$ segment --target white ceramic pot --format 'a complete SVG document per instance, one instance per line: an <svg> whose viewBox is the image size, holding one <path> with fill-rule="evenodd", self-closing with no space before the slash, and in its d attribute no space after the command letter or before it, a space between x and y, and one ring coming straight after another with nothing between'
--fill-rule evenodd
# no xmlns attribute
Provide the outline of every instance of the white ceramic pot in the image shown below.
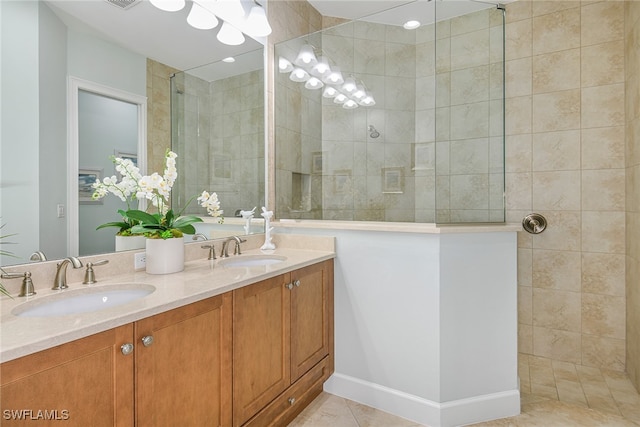
<svg viewBox="0 0 640 427"><path fill-rule="evenodd" d="M123 236L115 235L115 252L139 249L144 249L146 244L146 237L141 235L129 236Z"/></svg>
<svg viewBox="0 0 640 427"><path fill-rule="evenodd" d="M146 239L146 272L150 274L168 274L182 271L184 268L184 239L180 238L171 238L169 239Z"/></svg>

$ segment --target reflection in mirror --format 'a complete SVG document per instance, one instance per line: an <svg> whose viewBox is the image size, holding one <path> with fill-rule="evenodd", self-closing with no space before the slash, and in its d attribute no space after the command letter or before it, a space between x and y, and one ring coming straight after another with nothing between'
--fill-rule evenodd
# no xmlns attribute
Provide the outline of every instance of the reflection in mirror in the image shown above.
<svg viewBox="0 0 640 427"><path fill-rule="evenodd" d="M175 74L171 80L172 134L172 149L178 154L177 165L179 171L183 171L181 180L176 181L172 197L172 208L177 212L183 209L190 199L204 190L217 193L225 216L223 228L204 216L205 224L195 224L198 231L209 237L220 237L232 234L245 234L246 221L241 218L240 210L250 211L255 207L264 206L265 195L264 152L265 141L264 124L264 65L263 49L236 56L234 62L222 61ZM256 214L250 225L250 232L263 233L263 220ZM201 215L201 208L192 201L186 208L185 213Z"/></svg>
<svg viewBox="0 0 640 427"><path fill-rule="evenodd" d="M147 142L144 138L144 126L140 126L139 119L146 110L146 100L140 96L140 104L133 102L139 97L130 97L130 101L112 97L107 94L93 92L80 89L77 94L78 162L79 166L78 177L78 239L78 255L99 254L116 250L114 234L119 230L115 228L96 229L100 224L121 220L117 215L119 209L125 210L138 208L138 204L134 203L130 206L119 198L111 196L96 200L91 197L95 190L91 184L108 176L121 180L111 159L113 156L132 160L141 170L145 170L144 156L139 156L140 148ZM68 240L72 241L75 236L71 235Z"/></svg>
<svg viewBox="0 0 640 427"><path fill-rule="evenodd" d="M278 218L440 223L463 222L504 222L503 109L503 74L504 66L503 13L493 5L469 1L418 1L275 45L275 63L276 214ZM333 72L338 66L343 79L320 72L312 63L323 63L324 57ZM421 21L419 28L407 29L402 25L410 19ZM359 85L376 103L363 101ZM355 80L356 90L347 85Z"/></svg>
<svg viewBox="0 0 640 427"><path fill-rule="evenodd" d="M17 233L14 237L2 240L16 243L2 248L15 253L17 257L0 256L0 265L27 263L33 252L40 250L51 260L79 254L72 242L79 238L83 247L97 235L88 226L86 232L72 233L72 227L78 227L77 219L72 223L68 170L75 168L70 174L77 184L79 167L97 167L96 161L79 162L78 153L67 153L67 85L70 76L149 98L148 155L149 170L158 170L165 149L170 146L169 117L169 69L189 69L199 64L213 62L224 57L261 48L261 43L248 38L242 46L222 46L216 43L215 32L195 31L185 23L185 16L163 12L144 1L136 2L135 6L125 10L105 1L41 1L9 1L1 0L0 14L2 33L2 118L2 138L0 146L0 224L6 224L0 235ZM107 150L111 154L123 148L118 140ZM104 159L104 174L110 165L108 155ZM71 157L76 157L76 164L68 162ZM107 250L95 247L90 252ZM115 209L112 220L118 219ZM107 234L114 230L102 230Z"/></svg>

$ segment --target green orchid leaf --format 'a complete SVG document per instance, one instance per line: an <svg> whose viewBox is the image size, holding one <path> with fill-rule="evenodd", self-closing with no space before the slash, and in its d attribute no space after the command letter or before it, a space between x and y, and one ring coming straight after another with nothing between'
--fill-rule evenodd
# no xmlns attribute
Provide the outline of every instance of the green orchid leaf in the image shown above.
<svg viewBox="0 0 640 427"><path fill-rule="evenodd" d="M159 215L153 215L143 211L139 210L128 210L127 213L127 217L140 222L140 224L145 226L153 224L154 225L160 225Z"/></svg>
<svg viewBox="0 0 640 427"><path fill-rule="evenodd" d="M97 230L109 227L117 227L123 230L130 228L130 224L129 224L125 222L111 222L100 225L95 229Z"/></svg>

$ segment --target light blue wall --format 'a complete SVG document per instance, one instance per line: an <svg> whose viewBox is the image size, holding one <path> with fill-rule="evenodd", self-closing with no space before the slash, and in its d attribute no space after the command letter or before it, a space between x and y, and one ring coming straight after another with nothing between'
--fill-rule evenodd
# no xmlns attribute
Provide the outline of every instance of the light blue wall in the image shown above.
<svg viewBox="0 0 640 427"><path fill-rule="evenodd" d="M7 225L0 231L0 235L18 233L13 238L4 240L17 243L10 246L3 245L2 249L21 255L20 258L1 257L0 264L24 262L24 254L36 249L39 243L39 187L38 176L39 154L39 106L38 8L38 2L8 2L0 1L1 20L1 98L0 177L0 223Z"/></svg>

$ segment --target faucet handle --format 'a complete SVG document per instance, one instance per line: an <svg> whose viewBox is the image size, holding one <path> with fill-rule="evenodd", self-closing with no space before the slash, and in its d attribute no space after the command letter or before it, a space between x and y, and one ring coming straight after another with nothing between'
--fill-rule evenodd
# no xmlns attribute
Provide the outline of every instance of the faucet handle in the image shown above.
<svg viewBox="0 0 640 427"><path fill-rule="evenodd" d="M210 245L202 245L201 248L204 249L209 249L209 251L208 260L214 260L216 259L215 252L215 246L212 244L208 244Z"/></svg>
<svg viewBox="0 0 640 427"><path fill-rule="evenodd" d="M97 282L93 268L93 266L99 266L107 264L109 261L106 259L102 259L104 260L100 260L93 263L89 262L87 262L86 266L86 270L83 282L81 283L86 284L93 284Z"/></svg>
<svg viewBox="0 0 640 427"><path fill-rule="evenodd" d="M240 244L246 242L246 239L243 239L238 236L235 236L236 245L235 246L234 251L234 255L241 255L241 249Z"/></svg>
<svg viewBox="0 0 640 427"><path fill-rule="evenodd" d="M27 296L31 296L36 294L31 276L31 272L27 271L23 273L8 273L4 272L0 276L1 278L6 279L19 278L23 278L21 289L19 296L22 297Z"/></svg>

